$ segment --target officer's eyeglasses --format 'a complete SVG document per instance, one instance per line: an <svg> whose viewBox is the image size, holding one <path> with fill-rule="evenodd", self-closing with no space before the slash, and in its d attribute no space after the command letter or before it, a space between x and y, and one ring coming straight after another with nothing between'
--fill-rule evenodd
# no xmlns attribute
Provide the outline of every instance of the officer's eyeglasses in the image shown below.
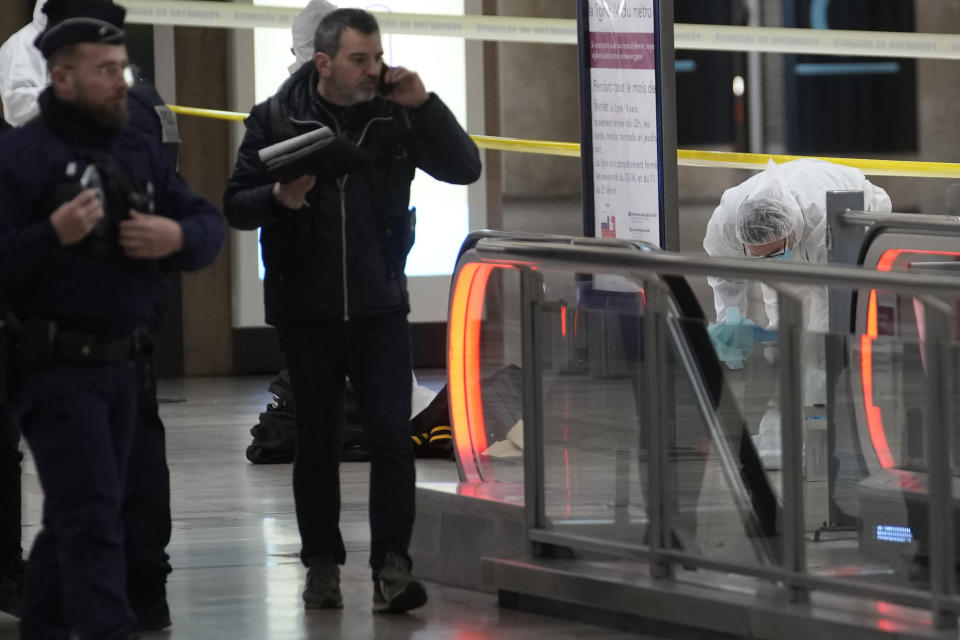
<svg viewBox="0 0 960 640"><path fill-rule="evenodd" d="M90 68L90 72L94 75L108 82L113 82L122 77L124 81L128 86L132 86L136 80L136 67L129 64L121 64L110 62ZM72 69L76 67L67 67Z"/></svg>

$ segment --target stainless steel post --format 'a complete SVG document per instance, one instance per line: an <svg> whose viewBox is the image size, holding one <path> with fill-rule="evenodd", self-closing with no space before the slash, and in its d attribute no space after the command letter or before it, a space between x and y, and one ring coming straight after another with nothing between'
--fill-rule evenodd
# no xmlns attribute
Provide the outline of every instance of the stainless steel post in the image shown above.
<svg viewBox="0 0 960 640"><path fill-rule="evenodd" d="M790 599L794 602L806 602L809 598L809 590L794 585L789 579L790 573L803 573L805 568L804 507L804 490L802 473L803 421L803 382L801 356L802 302L780 289L778 293L779 321L780 402L782 451L782 473L784 568L787 573L786 585L790 592Z"/></svg>
<svg viewBox="0 0 960 640"><path fill-rule="evenodd" d="M925 341L923 346L927 376L927 418L925 422L925 436L929 446L928 461L929 523L930 585L934 623L937 628L953 628L957 626L957 615L942 605L943 600L956 592L955 575L955 558L950 460L950 438L952 426L952 389L953 345L950 330L951 308L942 301L932 297L922 299L924 311Z"/></svg>
<svg viewBox="0 0 960 640"><path fill-rule="evenodd" d="M645 432L648 467L647 481L648 539L651 550L651 575L655 578L668 578L673 576L673 568L669 561L662 559L657 552L669 548L671 526L667 495L669 489L667 468L668 462L669 434L665 432L669 425L665 420L664 400L665 380L668 376L666 349L668 343L666 327L667 294L659 282L647 280L644 287L644 296L642 346L644 369L644 420L639 436L642 444Z"/></svg>
<svg viewBox="0 0 960 640"><path fill-rule="evenodd" d="M543 298L543 280L538 273L528 268L522 268L520 274L523 398L524 476L525 522L528 535L531 530L544 528L546 523L544 474L542 384L541 306ZM530 552L533 557L539 556L539 545L532 542Z"/></svg>

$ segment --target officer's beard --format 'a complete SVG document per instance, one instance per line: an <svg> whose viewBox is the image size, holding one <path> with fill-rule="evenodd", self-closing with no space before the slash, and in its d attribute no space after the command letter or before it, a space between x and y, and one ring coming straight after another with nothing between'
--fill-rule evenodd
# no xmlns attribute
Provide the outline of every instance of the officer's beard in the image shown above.
<svg viewBox="0 0 960 640"><path fill-rule="evenodd" d="M129 121L129 113L127 103L128 97L125 92L119 99L95 103L82 94L78 96L75 102L75 106L82 111L100 128L109 132L117 132L125 128Z"/></svg>

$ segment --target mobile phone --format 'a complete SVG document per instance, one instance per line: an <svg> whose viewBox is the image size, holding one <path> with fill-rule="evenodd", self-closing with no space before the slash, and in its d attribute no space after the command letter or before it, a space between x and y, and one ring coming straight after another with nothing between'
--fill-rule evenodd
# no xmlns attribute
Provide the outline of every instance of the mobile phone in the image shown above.
<svg viewBox="0 0 960 640"><path fill-rule="evenodd" d="M387 83L385 79L389 67L385 62L381 62L381 67L377 91L380 95L385 96L392 92L394 85L393 83Z"/></svg>
<svg viewBox="0 0 960 640"><path fill-rule="evenodd" d="M80 186L84 189L93 189L101 204L105 203L105 198L102 181L99 172L94 164L89 164L81 176L79 182Z"/></svg>

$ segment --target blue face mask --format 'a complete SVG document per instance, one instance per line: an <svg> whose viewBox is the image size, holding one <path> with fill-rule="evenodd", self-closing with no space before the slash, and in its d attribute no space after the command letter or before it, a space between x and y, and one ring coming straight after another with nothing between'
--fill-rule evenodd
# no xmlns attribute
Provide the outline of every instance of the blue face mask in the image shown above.
<svg viewBox="0 0 960 640"><path fill-rule="evenodd" d="M771 259L782 261L788 260L792 256L792 251L790 247L786 247L781 254L774 257Z"/></svg>

